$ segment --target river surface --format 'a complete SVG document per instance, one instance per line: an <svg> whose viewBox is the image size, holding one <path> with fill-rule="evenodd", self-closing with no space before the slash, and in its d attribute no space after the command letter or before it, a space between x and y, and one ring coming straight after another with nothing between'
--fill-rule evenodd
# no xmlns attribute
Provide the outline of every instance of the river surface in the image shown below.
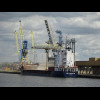
<svg viewBox="0 0 100 100"><path fill-rule="evenodd" d="M0 87L100 87L100 79L86 78L61 78L51 77L35 76L25 76L18 74L10 74L0 73Z"/></svg>

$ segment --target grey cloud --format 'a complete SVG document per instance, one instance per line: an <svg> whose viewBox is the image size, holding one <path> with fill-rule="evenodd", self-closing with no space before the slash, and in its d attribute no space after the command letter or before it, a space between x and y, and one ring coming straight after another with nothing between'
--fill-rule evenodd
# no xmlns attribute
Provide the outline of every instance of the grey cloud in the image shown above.
<svg viewBox="0 0 100 100"><path fill-rule="evenodd" d="M48 16L51 17L49 16L54 17L64 17L68 18L73 17L80 17L88 15L96 14L96 12L0 12L0 21L6 21L4 20L8 21L13 19L14 18L19 18L20 19L22 17L26 17L34 15L44 16Z"/></svg>
<svg viewBox="0 0 100 100"><path fill-rule="evenodd" d="M76 35L74 34L86 34L84 35L89 34L100 34L100 30L98 29L88 28L84 27L86 28L83 27L83 28L78 27L80 28L76 27L78 28L73 27L75 28L68 28L63 30L67 30L68 33Z"/></svg>
<svg viewBox="0 0 100 100"><path fill-rule="evenodd" d="M2 22L0 25L0 34L6 34L9 36L0 35L1 44L0 45L1 49L0 50L0 56L5 58L10 56L11 54L14 55L11 59L18 60L17 57L16 55L15 57L15 53L17 53L16 47L16 43L14 35L14 30L16 29L19 33L19 25L18 21L21 19L24 19L22 20L23 28L24 33L25 31L26 38L29 42L29 48L31 47L31 38L26 36L28 35L31 33L28 33L32 30L35 34L34 34L35 39L35 43L38 42L41 44L41 43L45 43L46 40L48 40L48 37L44 22L45 21L41 22L43 21L41 20L48 19L48 22L51 24L53 31L56 31L56 29L61 29L63 32L63 36L67 35L65 34L68 33L72 35L81 35L81 38L77 42L77 52L80 52L78 56L75 58L82 59L80 60L88 58L92 55L95 56L99 55L99 51L96 55L96 53L91 53L93 52L92 50L89 54L88 51L85 51L86 50L84 49L89 50L90 45L87 43L93 39L97 42L97 40L96 38L91 38L87 36L90 35L92 36L90 37L94 37L91 35L96 34L98 37L100 32L99 25L99 23L95 23L97 24L93 23L97 21L99 22L100 20L99 15L95 12L0 12L0 22ZM13 35L12 39L9 34L13 34ZM98 44L94 43L96 49L97 46L96 45ZM82 35L86 35L85 38ZM76 17L78 20L75 21ZM56 34L56 39L58 38ZM86 38L90 38L89 40ZM95 26L96 24L97 26L97 27ZM73 23L68 23L71 22ZM99 43L99 38L98 41ZM87 52L87 54L85 53L86 52ZM6 58L5 61L7 60ZM88 41L86 42L84 41ZM81 19L78 19L79 18ZM77 41L77 38L76 39Z"/></svg>

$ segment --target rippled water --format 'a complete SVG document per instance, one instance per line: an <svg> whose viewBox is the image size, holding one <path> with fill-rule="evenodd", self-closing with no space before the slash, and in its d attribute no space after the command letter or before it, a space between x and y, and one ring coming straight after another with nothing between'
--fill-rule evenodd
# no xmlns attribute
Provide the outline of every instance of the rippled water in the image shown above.
<svg viewBox="0 0 100 100"><path fill-rule="evenodd" d="M10 74L0 73L0 87L100 87L100 79L84 78L62 78L50 77L34 76L25 76L18 74Z"/></svg>

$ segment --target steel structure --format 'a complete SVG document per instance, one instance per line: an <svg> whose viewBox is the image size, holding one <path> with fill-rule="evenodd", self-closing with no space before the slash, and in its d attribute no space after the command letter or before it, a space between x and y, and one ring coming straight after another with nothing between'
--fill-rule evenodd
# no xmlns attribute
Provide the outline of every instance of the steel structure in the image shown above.
<svg viewBox="0 0 100 100"><path fill-rule="evenodd" d="M62 41L63 36L62 38L62 34L61 30L56 30L56 33L59 34L59 41L58 45L61 46L62 46L63 40Z"/></svg>
<svg viewBox="0 0 100 100"><path fill-rule="evenodd" d="M15 33L16 45L18 54L19 62L20 60L20 53L18 40L17 32L15 30L14 34Z"/></svg>
<svg viewBox="0 0 100 100"><path fill-rule="evenodd" d="M22 27L21 20L19 21L20 23L20 29L19 27L20 31L20 35L21 45L19 48L18 38L16 30L15 33L14 31L15 35L16 43L18 55L20 63L20 65L23 65L24 61L26 63L30 63L29 58L28 60L28 56L27 53L28 55L28 50L27 45L28 47L28 41L24 40L24 36ZM21 47L21 48L20 49L20 47Z"/></svg>
<svg viewBox="0 0 100 100"><path fill-rule="evenodd" d="M34 47L34 43L33 32L31 30L31 37L32 43L32 47ZM34 57L34 48L33 50L33 59Z"/></svg>
<svg viewBox="0 0 100 100"><path fill-rule="evenodd" d="M19 21L20 23L20 29L19 27L20 31L20 35L21 45L21 50L23 47L24 36L22 27L21 20Z"/></svg>
<svg viewBox="0 0 100 100"><path fill-rule="evenodd" d="M49 38L49 43L47 44L54 44L53 41L51 33L48 22L49 21L45 20L45 23L48 34Z"/></svg>

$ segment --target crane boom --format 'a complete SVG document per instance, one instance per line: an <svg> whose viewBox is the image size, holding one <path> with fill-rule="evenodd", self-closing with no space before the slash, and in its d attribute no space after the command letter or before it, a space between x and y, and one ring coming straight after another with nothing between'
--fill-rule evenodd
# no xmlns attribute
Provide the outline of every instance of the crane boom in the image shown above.
<svg viewBox="0 0 100 100"><path fill-rule="evenodd" d="M50 30L48 23L47 19L46 21L45 19L45 23L48 34L49 38L49 44L53 44L53 41Z"/></svg>
<svg viewBox="0 0 100 100"><path fill-rule="evenodd" d="M20 23L20 33L21 45L21 50L23 47L24 36L22 27L21 20L19 21Z"/></svg>
<svg viewBox="0 0 100 100"><path fill-rule="evenodd" d="M17 32L15 30L14 34L15 32L15 36L17 49L19 59L20 61L20 53L18 40Z"/></svg>

